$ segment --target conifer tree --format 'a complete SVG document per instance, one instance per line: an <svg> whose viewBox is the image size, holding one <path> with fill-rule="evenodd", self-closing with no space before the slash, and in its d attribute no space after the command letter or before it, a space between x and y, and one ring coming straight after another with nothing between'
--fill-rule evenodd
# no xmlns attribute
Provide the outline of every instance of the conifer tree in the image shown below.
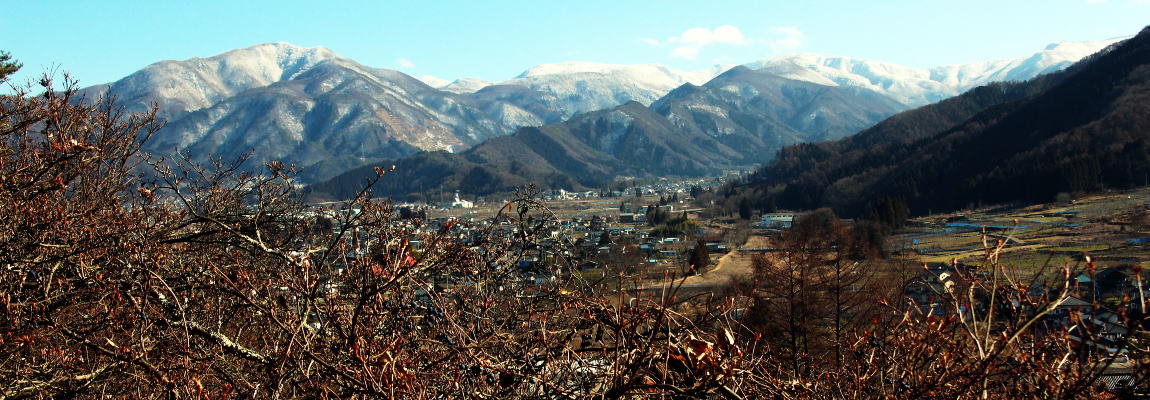
<svg viewBox="0 0 1150 400"><path fill-rule="evenodd" d="M19 70L23 66L18 62L11 59L11 54L0 50L0 82L6 81L7 77Z"/></svg>
<svg viewBox="0 0 1150 400"><path fill-rule="evenodd" d="M697 272L706 268L709 264L709 251L705 243L701 240L699 240L692 251L689 260L689 264L693 266Z"/></svg>

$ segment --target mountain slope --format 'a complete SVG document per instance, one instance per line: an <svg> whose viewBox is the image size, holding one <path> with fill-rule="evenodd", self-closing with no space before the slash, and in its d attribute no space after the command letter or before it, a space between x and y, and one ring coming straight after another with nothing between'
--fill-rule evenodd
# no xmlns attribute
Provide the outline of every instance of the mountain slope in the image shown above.
<svg viewBox="0 0 1150 400"><path fill-rule="evenodd" d="M931 79L931 72L927 70L912 68L894 64L843 57L808 54L799 54L763 60L758 62L747 64L748 68L769 72L783 77L831 86L842 86L859 88L886 94L908 107L931 103L954 95L959 92L954 86Z"/></svg>
<svg viewBox="0 0 1150 400"><path fill-rule="evenodd" d="M1058 83L1065 77L1066 73L1056 73L1039 77L1027 82L996 83L976 88L965 93L936 103L900 113L854 135L831 141L806 143L783 148L772 162L755 173L752 180L757 186L770 187L786 185L788 189L782 201L786 207L803 208L818 207L824 189L831 183L851 176L864 175L908 157L914 142L931 138L957 126L977 114L991 107L1025 98L1040 93Z"/></svg>
<svg viewBox="0 0 1150 400"><path fill-rule="evenodd" d="M579 62L537 65L511 80L495 84L467 78L452 82L426 77L440 89L398 72L364 66L324 48L303 48L280 42L234 50L210 57L156 63L114 83L87 88L88 95L114 95L131 111L143 111L158 101L161 117L169 122L147 149L164 155L181 148L202 162L210 155L230 159L251 151L253 169L272 158L305 166L304 182L326 179L359 164L401 157L422 150L462 151L487 139L514 133L518 128L555 124L598 109L609 109L630 101L649 104L676 128L696 137L708 136L727 148L740 150L722 165L745 165L767 160L782 145L841 137L854 132L906 107L906 103L934 101L947 87L998 78L1009 79L1058 68L1099 44L1062 44L1025 59L926 72L874 62L822 56L790 56L761 64L760 74L739 68L708 84L725 66L686 73L658 65L619 65Z"/></svg>
<svg viewBox="0 0 1150 400"><path fill-rule="evenodd" d="M435 89L414 78L396 71L366 67L323 48L304 48L276 42L235 50L211 57L159 62L116 82L85 89L89 95L115 95L131 111L145 110L154 102L161 103L160 116L169 122L146 147L149 151L166 155L179 148L202 162L213 156L232 159L251 151L252 169L273 158L305 166L305 182L324 179L366 162L409 155L421 150L462 150L492 137L505 135L522 126L541 125L542 118L506 102L478 100Z"/></svg>
<svg viewBox="0 0 1150 400"><path fill-rule="evenodd" d="M679 128L713 137L733 148L738 148L753 162L765 162L783 145L836 138L851 134L870 126L902 109L902 104L875 92L843 87L829 86L784 78L763 70L753 71L745 67L735 67L702 86L684 85L653 104L652 108Z"/></svg>
<svg viewBox="0 0 1150 400"><path fill-rule="evenodd" d="M413 153L417 149L427 150L465 148L513 129L491 118L469 99L432 89L416 79L394 71L368 68L345 59L332 59L319 64L286 80L247 90L173 121L161 131L150 145L151 150L162 152L174 148L187 149L192 154L234 157L250 149L254 160L287 159L306 167L322 162L326 171L313 171L311 178L321 178L373 159L397 157ZM332 163L332 159L346 159L341 163Z"/></svg>
<svg viewBox="0 0 1150 400"><path fill-rule="evenodd" d="M533 66L515 78L496 84L501 95L500 100L528 110L537 110L531 106L541 102L549 104L546 112L538 113L546 123L559 122L578 114L596 110L607 109L632 101L648 105L674 89L686 83L703 84L722 71L724 66L696 72L682 72L660 65L627 65L581 62L556 63ZM478 88L475 94L479 98L490 98L490 93L481 93L493 86ZM459 89L479 86L472 82L459 82Z"/></svg>
<svg viewBox="0 0 1150 400"><path fill-rule="evenodd" d="M1015 86L998 86L1018 93L988 103L986 107L964 121L945 128L945 123L935 124L943 130L922 136L919 140L899 142L862 151L840 164L810 163L800 168L778 166L813 150L787 149L794 154L763 170L754 186L765 187L785 186L781 194L784 205L832 206L847 214L858 215L881 198L900 198L915 212L944 211L985 203L1050 201L1059 192L1089 191L1107 187L1126 187L1143 184L1150 173L1150 85L1150 28L1133 38L1091 58L1058 77L1050 77ZM771 178L774 171L789 171L790 179ZM799 174L798 169L817 172Z"/></svg>
<svg viewBox="0 0 1150 400"><path fill-rule="evenodd" d="M581 114L566 121L537 128L525 128L510 136L496 138L456 155L425 153L395 162L400 168L376 189L381 193L406 197L427 190L461 191L470 195L509 191L528 182L556 188L574 189L601 187L621 176L706 176L728 168L746 167L769 159L783 145L832 137L838 137L870 125L899 110L900 104L879 94L863 90L827 86L777 77L769 73L737 67L702 86L687 84L656 101L651 109L633 101L615 108ZM341 198L373 172L366 166L312 187L314 192ZM475 94L494 96L500 91L523 91L523 87L496 85L481 90Z"/></svg>
<svg viewBox="0 0 1150 400"><path fill-rule="evenodd" d="M1103 49L1128 38L1118 38L1109 40L1078 42L1060 42L1051 44L1029 57L931 68L931 79L952 86L961 91L992 82L1024 81L1040 75L1061 70Z"/></svg>
<svg viewBox="0 0 1150 400"><path fill-rule="evenodd" d="M1063 69L1084 58L1121 40L1113 39L1100 41L1055 43L1030 56L1021 58L936 67L928 69L912 68L895 64L845 57L814 54L802 54L782 56L745 64L748 68L766 71L783 77L832 86L846 86L870 90L887 95L909 107L917 107L951 97L975 87L994 82L1021 81Z"/></svg>
<svg viewBox="0 0 1150 400"><path fill-rule="evenodd" d="M568 190L601 187L619 176L677 175L698 176L713 174L740 156L737 152L706 136L691 135L670 125L666 119L636 101L612 109L585 113L566 122L535 128L524 128L512 135L495 138L458 154L438 152L417 154L397 161L398 170L386 177L375 190L380 193L410 197L424 191L446 190L481 195L510 191L529 183ZM373 171L369 166L352 170L333 179L310 186L313 193L334 198L348 197Z"/></svg>
<svg viewBox="0 0 1150 400"><path fill-rule="evenodd" d="M174 120L189 112L205 108L243 91L290 79L296 75L326 61L341 57L324 47L303 48L285 43L268 43L241 49L233 50L208 58L194 58L182 61L163 61L152 64L118 81L85 89L89 96L106 94L115 95L120 103L130 112L148 110L153 102L160 105L160 117Z"/></svg>

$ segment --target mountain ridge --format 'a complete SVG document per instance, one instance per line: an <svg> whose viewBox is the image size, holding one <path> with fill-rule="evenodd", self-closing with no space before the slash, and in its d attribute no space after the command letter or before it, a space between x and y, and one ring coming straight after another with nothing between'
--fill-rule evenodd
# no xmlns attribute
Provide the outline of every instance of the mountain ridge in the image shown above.
<svg viewBox="0 0 1150 400"><path fill-rule="evenodd" d="M709 176L728 168L744 168L767 160L784 145L844 135L872 124L901 109L899 103L880 94L855 88L833 87L778 77L766 72L736 66L700 87L687 83L647 107L634 100L613 108L583 113L559 123L521 129L512 135L495 138L458 154L422 153L393 162L399 167L376 187L377 193L405 198L419 196L428 201L422 190L454 191L482 195L510 191L518 186L532 182L569 190L604 187L619 176ZM312 195L325 198L343 198L375 171L370 166L358 168L311 187ZM494 90L496 85L476 93ZM814 112L818 118L806 118Z"/></svg>
<svg viewBox="0 0 1150 400"><path fill-rule="evenodd" d="M835 143L801 145L783 149L777 161L759 170L742 189L759 192L761 197L776 197L782 207L808 209L828 205L846 215L880 214L892 204L901 204L914 214L951 210L991 203L1051 201L1057 193L1090 192L1106 187L1128 187L1145 183L1145 176L1150 176L1150 131L1144 130L1150 123L1150 27L1134 37L1093 55L1067 70L1019 83L1000 83L976 89L956 98L901 114L901 120L892 118L867 131ZM915 122L926 127L911 137L891 134L901 126L911 127Z"/></svg>
<svg viewBox="0 0 1150 400"><path fill-rule="evenodd" d="M1050 44L1040 51L1025 57L922 68L908 67L896 64L848 57L803 53L765 59L743 65L753 69L764 69L782 76L829 85L842 85L863 88L886 94L911 107L917 107L955 96L972 88L992 82L1024 80L1062 69L1088 56L1129 37L1096 41L1078 42L1058 42Z"/></svg>
<svg viewBox="0 0 1150 400"><path fill-rule="evenodd" d="M157 62L118 81L85 89L90 96L108 94L119 98L128 111L144 111L156 102L161 103L160 117L170 121L146 150L165 155L177 149L189 150L203 162L210 155L231 159L251 150L256 165L269 158L285 159L310 168L304 182L313 182L331 177L354 165L405 156L423 150L461 151L494 137L511 134L519 128L559 123L598 109L610 109L633 100L650 106L679 87L701 87L726 68L722 66L689 73L654 64L626 65L580 62L545 64L526 69L518 78L493 84L462 78L436 89L425 82L443 85L443 81L413 78L401 72L365 66L323 47L302 47L280 42L227 51L210 57ZM738 112L731 104L695 104L696 110L713 106L776 130L775 143L836 138L861 127L858 121L877 122L873 116L901 111L885 105L882 111L826 123L840 128L811 136L807 131L822 121L817 109L804 115L813 119L803 122L798 114L772 117L770 121ZM710 122L700 125L682 113L670 116L679 127L726 140L726 147L762 150L775 145L762 142L764 134L727 118L721 127ZM842 84L827 78L815 83L850 87L856 93L890 93L886 87ZM804 73L808 82L819 72L794 66L788 74ZM714 92L707 98L721 103L732 99ZM741 131L741 135L725 135L723 129ZM759 112L772 112L772 107L758 107ZM887 103L874 97L865 102ZM790 100L775 96L782 105Z"/></svg>

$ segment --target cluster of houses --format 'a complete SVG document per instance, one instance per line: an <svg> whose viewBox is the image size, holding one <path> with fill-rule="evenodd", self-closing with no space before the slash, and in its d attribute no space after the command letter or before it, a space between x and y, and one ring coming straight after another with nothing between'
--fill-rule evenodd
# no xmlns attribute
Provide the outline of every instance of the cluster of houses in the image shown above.
<svg viewBox="0 0 1150 400"><path fill-rule="evenodd" d="M710 254L724 253L729 250L722 239L704 228L699 228L669 236L656 236L645 228L646 216L637 209L620 213L618 217L607 215L595 215L588 218L575 218L560 223L569 227L574 238L573 247L583 261L576 268L584 272L591 270L620 272L643 279L660 278L666 272L687 273L687 267L684 263L689 252L696 246L696 242L703 241L707 246ZM672 211L671 206L660 206Z"/></svg>
<svg viewBox="0 0 1150 400"><path fill-rule="evenodd" d="M560 189L548 190L540 194L540 200L549 201L578 200L604 198L614 198L634 196L647 196L672 193L688 193L692 188L709 187L721 184L723 180L717 178L679 179L660 179L653 182L638 184L633 186L614 189L571 191ZM447 201L433 202L433 206L441 209L472 208L484 203L484 199L476 197L471 200L461 197L459 193L455 192L453 198ZM728 176L740 176L744 171L728 171ZM494 204L503 204L507 200L489 199Z"/></svg>
<svg viewBox="0 0 1150 400"><path fill-rule="evenodd" d="M523 250L514 267L518 285L545 285L563 278L572 273L589 273L612 274L620 272L643 279L656 278L669 271L687 273L686 259L698 241L704 241L711 255L729 251L720 233L697 228L671 236L653 236L646 222L646 207L635 207L616 214L612 213L556 219L526 224L533 229L533 242L530 249L509 249L514 251ZM412 233L408 240L413 250L419 251L423 244L419 238L425 232L446 232L457 242L479 244L491 237L520 237L522 225L506 220L443 217L425 220L414 218L394 221L395 228ZM336 230L337 213L358 213L358 209L315 214L316 226L326 230ZM364 253L372 244L370 238L357 233L349 236L354 243L350 247ZM324 284L325 293L338 293L338 278L342 268ZM467 208L474 205L457 197L452 203L455 208ZM655 206L667 213L675 212L673 205ZM353 251L348 254L348 261L360 256ZM425 215L421 213L406 213L410 215Z"/></svg>

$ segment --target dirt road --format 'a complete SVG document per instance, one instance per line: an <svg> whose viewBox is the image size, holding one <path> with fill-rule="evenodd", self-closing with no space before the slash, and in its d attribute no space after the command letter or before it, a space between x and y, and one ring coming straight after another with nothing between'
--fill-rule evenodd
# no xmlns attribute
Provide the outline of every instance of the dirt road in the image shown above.
<svg viewBox="0 0 1150 400"><path fill-rule="evenodd" d="M696 276L688 277L684 284L693 287L720 287L729 284L733 278L746 278L752 276L752 257L754 253L736 249L722 256L714 268ZM768 241L766 237L753 235L739 248L761 248L768 247Z"/></svg>

